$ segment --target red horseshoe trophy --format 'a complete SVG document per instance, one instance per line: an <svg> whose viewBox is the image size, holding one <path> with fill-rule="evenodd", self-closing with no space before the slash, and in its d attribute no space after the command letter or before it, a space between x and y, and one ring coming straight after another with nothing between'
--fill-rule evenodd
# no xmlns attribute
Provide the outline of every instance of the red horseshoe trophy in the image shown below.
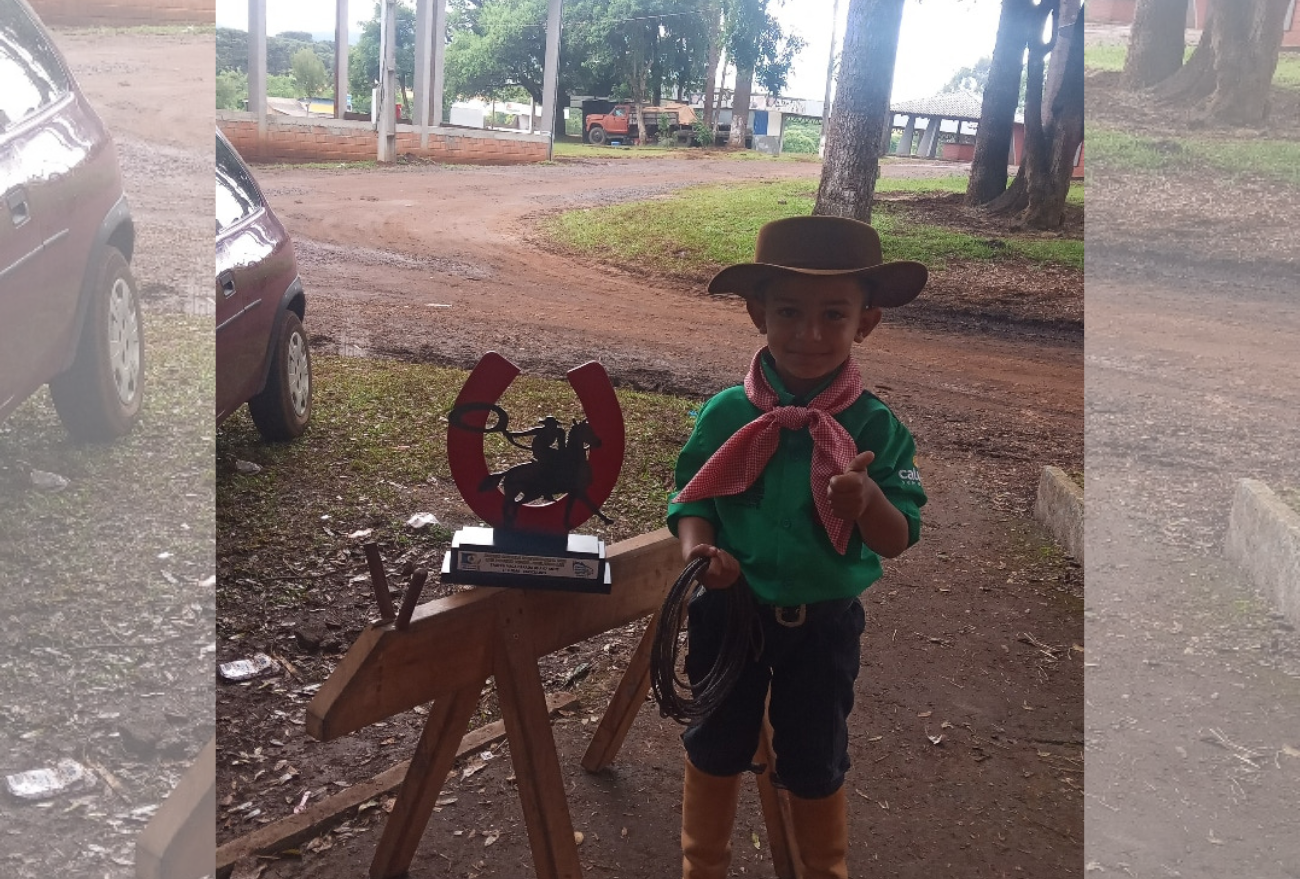
<svg viewBox="0 0 1300 879"><path fill-rule="evenodd" d="M594 536L569 533L594 515L609 523L600 508L612 492L622 464L625 436L621 410L608 376L601 364L591 361L568 372L566 377L582 403L584 418L566 426L549 415L526 429L511 429L507 412L497 402L521 370L496 352L488 352L474 367L448 416L448 461L455 483L466 503L489 527L466 527L457 531L442 566L442 581L451 583L609 593L611 585L603 541ZM499 432L512 446L531 452L533 460L491 473L484 454L484 436Z"/></svg>

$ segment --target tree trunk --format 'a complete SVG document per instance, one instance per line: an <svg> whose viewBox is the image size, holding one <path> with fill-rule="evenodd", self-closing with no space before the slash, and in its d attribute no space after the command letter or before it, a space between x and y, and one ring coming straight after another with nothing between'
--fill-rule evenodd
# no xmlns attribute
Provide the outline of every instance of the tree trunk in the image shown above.
<svg viewBox="0 0 1300 879"><path fill-rule="evenodd" d="M1007 169L1012 141L1015 114L1018 104L1025 48L1030 38L1030 21L1041 21L1034 14L1034 0L1003 0L988 81L984 91L975 148L966 196L966 205L983 205L998 197L1006 188Z"/></svg>
<svg viewBox="0 0 1300 879"><path fill-rule="evenodd" d="M736 76L736 84L733 100L733 106L728 149L743 149L748 133L750 104L752 92L753 67L742 68L737 63Z"/></svg>
<svg viewBox="0 0 1300 879"><path fill-rule="evenodd" d="M1077 152L1084 136L1084 89L1083 30L1081 16L1077 16L1059 29L1051 66L1056 69L1059 59L1063 74L1058 88L1051 100L1049 115L1051 120L1046 135L1046 162L1029 167L1028 184L1029 203L1020 219L1027 228L1045 230L1058 229L1064 224L1064 212Z"/></svg>
<svg viewBox="0 0 1300 879"><path fill-rule="evenodd" d="M709 46L703 105L703 124L712 130L715 124L716 113L714 108L717 72L721 59L720 13L711 2L706 2L703 10L709 21Z"/></svg>
<svg viewBox="0 0 1300 879"><path fill-rule="evenodd" d="M1043 32L1045 21L1040 16L1046 16L1054 11L1059 0L1042 0L1031 11L1033 17L1027 32L1033 35L1027 39L1028 55L1026 70L1026 102L1024 114L1024 139L1021 163L1013 184L983 206L991 212L1001 214L1019 214L1029 206L1030 180L1038 176L1046 162L1046 138L1044 122L1044 103L1045 58L1055 42L1055 33L1046 44L1038 35Z"/></svg>
<svg viewBox="0 0 1300 879"><path fill-rule="evenodd" d="M1215 15L1220 24L1215 30L1215 55L1216 87L1209 99L1206 109L1209 117L1224 124L1249 126L1262 124L1269 114L1271 85L1276 70L1288 0L1262 0L1225 2L1219 1Z"/></svg>
<svg viewBox="0 0 1300 879"><path fill-rule="evenodd" d="M1039 21L1033 25L1032 34L1041 33L1049 16L1056 27L1054 35L1046 42L1036 37L1029 41L1025 121L1025 151L1016 178L1007 191L986 206L991 212L1018 215L1019 223L1030 229L1053 230L1061 227L1077 149L1083 138L1084 93L1083 36L1078 4L1070 0L1042 0L1036 11ZM1044 56L1051 51L1051 74L1044 89Z"/></svg>
<svg viewBox="0 0 1300 879"><path fill-rule="evenodd" d="M837 81L838 85L814 214L847 217L869 222L879 166L881 132L889 115L890 91L897 54L904 0L851 0Z"/></svg>
<svg viewBox="0 0 1300 879"><path fill-rule="evenodd" d="M1157 88L1157 97L1201 111L1211 121L1222 124L1244 126L1261 126L1268 117L1272 79L1275 73L1289 0L1211 0L1209 19L1201 40L1188 63Z"/></svg>
<svg viewBox="0 0 1300 879"><path fill-rule="evenodd" d="M1066 34L1066 28L1076 21L1082 9L1082 0L1059 0L1057 18L1060 24L1057 35L1057 39L1047 68L1042 117L1045 127L1050 124L1056 97L1061 91L1068 66L1067 57L1060 41Z"/></svg>
<svg viewBox="0 0 1300 879"><path fill-rule="evenodd" d="M1187 0L1138 0L1123 72L1123 85L1130 89L1147 88L1170 77L1182 67L1186 41Z"/></svg>

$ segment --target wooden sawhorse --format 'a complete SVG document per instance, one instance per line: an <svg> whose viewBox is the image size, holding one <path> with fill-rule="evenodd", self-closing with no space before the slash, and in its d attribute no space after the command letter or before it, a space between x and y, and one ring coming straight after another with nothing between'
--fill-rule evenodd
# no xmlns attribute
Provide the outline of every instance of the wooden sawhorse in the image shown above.
<svg viewBox="0 0 1300 879"><path fill-rule="evenodd" d="M408 627L398 631L392 623L375 624L364 631L307 708L307 730L315 739L330 740L432 701L427 720L370 869L371 879L393 879L408 872L461 738L475 712L485 680L494 676L538 879L580 879L582 872L537 662L537 658L657 612L681 565L679 543L664 529L615 544L608 553L614 586L610 595L480 587L416 607ZM612 764L648 691L653 621L637 648L581 762L588 771L597 771ZM758 781L777 876L796 879L798 858L789 829L788 810L765 772ZM756 761L771 764L770 737L764 734Z"/></svg>

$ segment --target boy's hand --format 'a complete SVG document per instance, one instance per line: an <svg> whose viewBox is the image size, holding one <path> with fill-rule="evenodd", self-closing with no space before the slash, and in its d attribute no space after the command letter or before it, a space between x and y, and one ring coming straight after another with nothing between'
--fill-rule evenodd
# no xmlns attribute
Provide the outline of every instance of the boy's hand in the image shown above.
<svg viewBox="0 0 1300 879"><path fill-rule="evenodd" d="M833 511L838 517L855 522L864 514L871 503L880 492L879 488L866 472L869 465L874 459L874 452L865 450L853 459L845 473L832 477L829 482L827 492Z"/></svg>
<svg viewBox="0 0 1300 879"><path fill-rule="evenodd" d="M736 559L730 554L711 545L699 544L692 548L687 557L687 561L698 558L711 558L710 564L699 579L706 589L719 589L728 588L736 582L740 575L740 568Z"/></svg>

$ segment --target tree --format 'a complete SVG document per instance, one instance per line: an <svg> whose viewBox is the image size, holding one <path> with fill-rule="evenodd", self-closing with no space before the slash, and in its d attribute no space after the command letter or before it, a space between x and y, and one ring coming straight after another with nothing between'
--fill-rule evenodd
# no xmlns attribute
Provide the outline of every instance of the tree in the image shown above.
<svg viewBox="0 0 1300 879"><path fill-rule="evenodd" d="M701 10L708 23L708 46L703 98L703 107L702 124L712 132L716 127L715 109L718 69L722 59L721 23L722 9L720 0L701 0Z"/></svg>
<svg viewBox="0 0 1300 879"><path fill-rule="evenodd" d="M904 0L851 0L843 48L835 102L833 106L821 178L813 214L848 217L869 223L885 124L890 119L889 106L903 10Z"/></svg>
<svg viewBox="0 0 1300 879"><path fill-rule="evenodd" d="M982 95L988 83L992 60L991 56L986 56L976 61L974 65L957 70L946 85L939 91L943 93L953 93L966 92L977 95Z"/></svg>
<svg viewBox="0 0 1300 879"><path fill-rule="evenodd" d="M216 70L219 72L224 70L247 71L248 53L248 35L246 31L221 27L217 27L215 37Z"/></svg>
<svg viewBox="0 0 1300 879"><path fill-rule="evenodd" d="M974 206L989 203L1006 189L1008 157L1011 148L1015 113L1017 109L1026 48L1034 21L1042 25L1038 6L1045 0L1003 0L987 85L983 94L980 119L966 196L966 204Z"/></svg>
<svg viewBox="0 0 1300 879"><path fill-rule="evenodd" d="M701 4L714 0L566 0L563 7L564 27L560 62L557 110L567 104L566 94L582 93L630 100L637 91L643 100L659 98L668 86L683 96L703 86L708 39L707 18L700 15ZM504 90L520 85L541 104L547 4L544 0L453 0L449 12L449 42L445 66L448 93L464 97L502 95Z"/></svg>
<svg viewBox="0 0 1300 879"><path fill-rule="evenodd" d="M984 206L992 212L1017 215L1020 222L1027 228L1049 230L1061 227L1076 154L1084 134L1084 74L1082 25L1079 0L1041 0L1037 10L1040 20L1028 44L1027 92L1024 154L1015 180L1002 195ZM1044 76L1044 62L1050 52L1052 68L1051 75ZM1049 20L1052 24L1048 38L1041 37Z"/></svg>
<svg viewBox="0 0 1300 879"><path fill-rule="evenodd" d="M1211 0L1207 23L1199 43L1187 63L1155 88L1158 97L1190 107L1215 123L1244 126L1261 125L1268 118L1272 78L1275 74L1289 0Z"/></svg>
<svg viewBox="0 0 1300 879"><path fill-rule="evenodd" d="M1123 84L1130 89L1146 88L1164 80L1176 73L1184 62L1187 4L1186 0L1138 0L1136 8L1123 70Z"/></svg>
<svg viewBox="0 0 1300 879"><path fill-rule="evenodd" d="M736 69L735 87L729 145L733 148L743 148L748 132L748 122L753 83L756 77L769 93L778 94L783 90L795 57L805 43L800 37L785 34L780 24L768 9L769 0L723 0L725 49Z"/></svg>
<svg viewBox="0 0 1300 879"><path fill-rule="evenodd" d="M325 67L315 53L309 48L302 48L294 55L292 61L293 76L303 96L310 97L317 95L323 88L327 81L327 73Z"/></svg>
<svg viewBox="0 0 1300 879"><path fill-rule="evenodd" d="M358 112L367 112L370 108L371 92L379 78L379 61L382 6L376 2L373 18L363 24L361 36L349 52L348 75L350 92L353 96L353 103ZM399 81L412 82L414 77L415 10L403 2L398 2L395 9L396 27L396 68Z"/></svg>
<svg viewBox="0 0 1300 879"><path fill-rule="evenodd" d="M543 102L542 81L546 31L547 0L488 0L473 8L462 6L454 35L448 46L445 63L447 90L460 97L479 96L503 100L505 90L522 86L536 102Z"/></svg>

